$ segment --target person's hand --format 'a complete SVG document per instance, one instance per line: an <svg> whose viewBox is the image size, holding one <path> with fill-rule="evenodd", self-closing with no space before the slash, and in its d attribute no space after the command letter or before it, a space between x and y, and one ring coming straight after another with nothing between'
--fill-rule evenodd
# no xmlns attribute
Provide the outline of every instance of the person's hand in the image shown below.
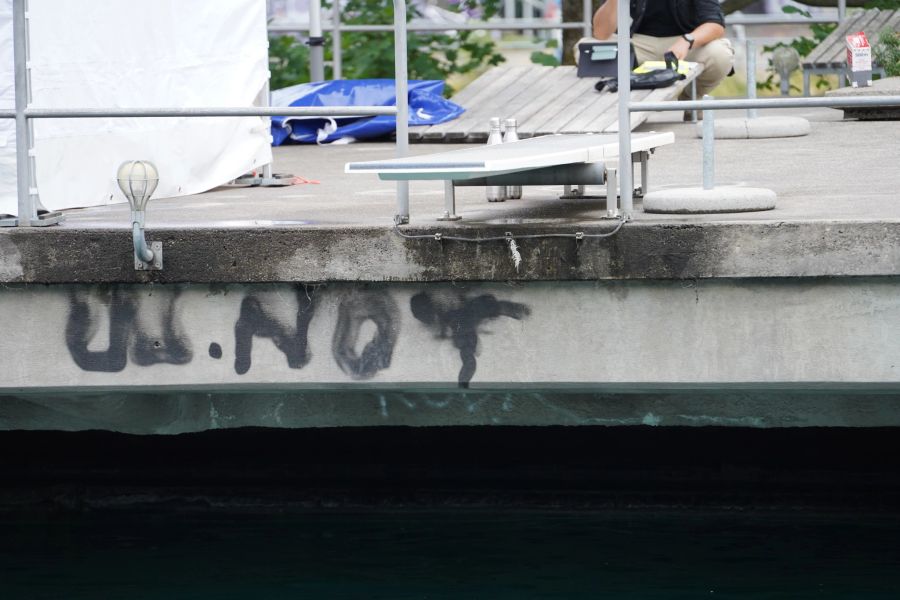
<svg viewBox="0 0 900 600"><path fill-rule="evenodd" d="M679 61L683 61L690 50L690 44L684 38L680 38L667 50L673 53Z"/></svg>

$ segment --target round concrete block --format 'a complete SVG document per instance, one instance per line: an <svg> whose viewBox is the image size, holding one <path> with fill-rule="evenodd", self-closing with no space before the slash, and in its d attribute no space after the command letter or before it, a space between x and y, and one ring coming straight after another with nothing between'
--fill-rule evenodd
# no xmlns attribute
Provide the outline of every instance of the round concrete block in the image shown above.
<svg viewBox="0 0 900 600"><path fill-rule="evenodd" d="M646 194L643 199L643 211L649 213L664 213L689 214L746 212L770 210L775 208L776 193L770 189L733 186L719 186L708 190L700 187L694 188L676 188L656 191Z"/></svg>
<svg viewBox="0 0 900 600"><path fill-rule="evenodd" d="M715 138L720 139L752 139L767 138L796 137L808 135L810 131L810 124L806 119L798 117L780 116L770 116L751 119L741 118L729 118L715 119ZM696 129L696 137L702 137L702 123L698 123Z"/></svg>

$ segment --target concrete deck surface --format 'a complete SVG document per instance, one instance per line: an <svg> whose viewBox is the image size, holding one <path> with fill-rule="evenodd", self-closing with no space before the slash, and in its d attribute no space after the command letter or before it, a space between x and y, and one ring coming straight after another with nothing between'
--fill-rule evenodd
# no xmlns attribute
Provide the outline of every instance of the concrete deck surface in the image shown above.
<svg viewBox="0 0 900 600"><path fill-rule="evenodd" d="M841 122L839 110L790 111L813 122L811 135L802 138L751 140L719 140L716 144L716 183L772 188L778 195L778 208L770 212L697 216L643 214L638 200L635 221L692 223L758 220L900 220L900 122ZM295 226L327 226L388 227L395 212L395 183L380 181L375 175L348 175L343 172L345 162L393 158L395 150L391 143L359 143L333 146L286 146L275 148L275 172L289 172L321 183L277 188L222 187L204 194L174 199L152 199L148 216L148 229ZM443 185L439 180L411 183L411 225L447 228L484 224L589 223L601 216L604 200L560 201L561 187L525 187L523 200L487 204L481 188L457 188L459 223L447 223L434 220L442 211ZM660 149L650 162L650 190L701 184L701 141L695 137L692 125L671 121L671 115L660 115L638 131L674 131L677 143ZM127 204L69 211L64 228L130 228ZM444 144L412 144L411 154L435 153L467 146ZM742 111L723 111L722 116L742 116ZM595 193L604 194L604 187L598 186Z"/></svg>
<svg viewBox="0 0 900 600"><path fill-rule="evenodd" d="M634 219L612 238L586 240L540 238L521 245L523 264L514 270L505 244L471 244L402 239L393 230L396 183L379 181L375 175L345 175L345 162L392 158L396 150L390 142L329 146L292 146L275 148L275 169L321 182L280 188L225 187L190 197L151 200L147 221L148 240L164 241L165 270L152 273L134 271L131 261L130 222L127 204L70 210L63 225L44 229L0 228L0 282L163 282L539 280L658 278L891 276L900 274L900 122L843 122L840 110L814 109L788 113L810 119L813 131L806 138L722 140L716 144L716 182L770 188L779 195L775 211L702 215L645 214L637 201ZM458 188L457 211L464 219L451 223L435 220L444 206L442 181L411 183L411 233L464 232L468 236L608 232L615 224L603 219L604 199L559 200L562 187L525 187L523 200L487 204L482 188ZM661 148L650 162L650 190L701 184L701 142L679 113L655 114L641 130L674 131L676 144ZM412 144L412 154L434 153L464 146ZM743 116L738 111L722 111L722 116ZM601 195L605 187L587 189Z"/></svg>

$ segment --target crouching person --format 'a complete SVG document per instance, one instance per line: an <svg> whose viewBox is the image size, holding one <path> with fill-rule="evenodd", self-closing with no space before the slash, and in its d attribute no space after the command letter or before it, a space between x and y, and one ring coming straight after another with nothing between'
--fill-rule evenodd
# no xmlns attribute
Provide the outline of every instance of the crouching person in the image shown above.
<svg viewBox="0 0 900 600"><path fill-rule="evenodd" d="M733 70L734 52L732 45L725 37L725 21L718 0L630 0L631 23L631 40L638 63L649 61L662 61L665 53L671 51L678 59L702 64L704 68L696 80L698 98L708 93L718 85ZM617 21L617 0L605 0L593 17L593 38L582 38L574 48L576 64L578 60L578 45L584 42L593 42L610 39L616 31ZM691 92L686 90L681 99L687 98Z"/></svg>

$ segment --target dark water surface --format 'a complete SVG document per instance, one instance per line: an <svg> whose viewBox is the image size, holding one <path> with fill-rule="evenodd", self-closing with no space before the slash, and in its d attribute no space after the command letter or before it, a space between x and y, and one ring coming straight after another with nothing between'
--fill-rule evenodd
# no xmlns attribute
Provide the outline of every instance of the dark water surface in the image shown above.
<svg viewBox="0 0 900 600"><path fill-rule="evenodd" d="M311 511L287 515L107 512L90 514L0 514L0 598L369 598L424 599L475 598L900 598L900 516L747 512L664 512L630 511L594 512L454 511L358 512Z"/></svg>

